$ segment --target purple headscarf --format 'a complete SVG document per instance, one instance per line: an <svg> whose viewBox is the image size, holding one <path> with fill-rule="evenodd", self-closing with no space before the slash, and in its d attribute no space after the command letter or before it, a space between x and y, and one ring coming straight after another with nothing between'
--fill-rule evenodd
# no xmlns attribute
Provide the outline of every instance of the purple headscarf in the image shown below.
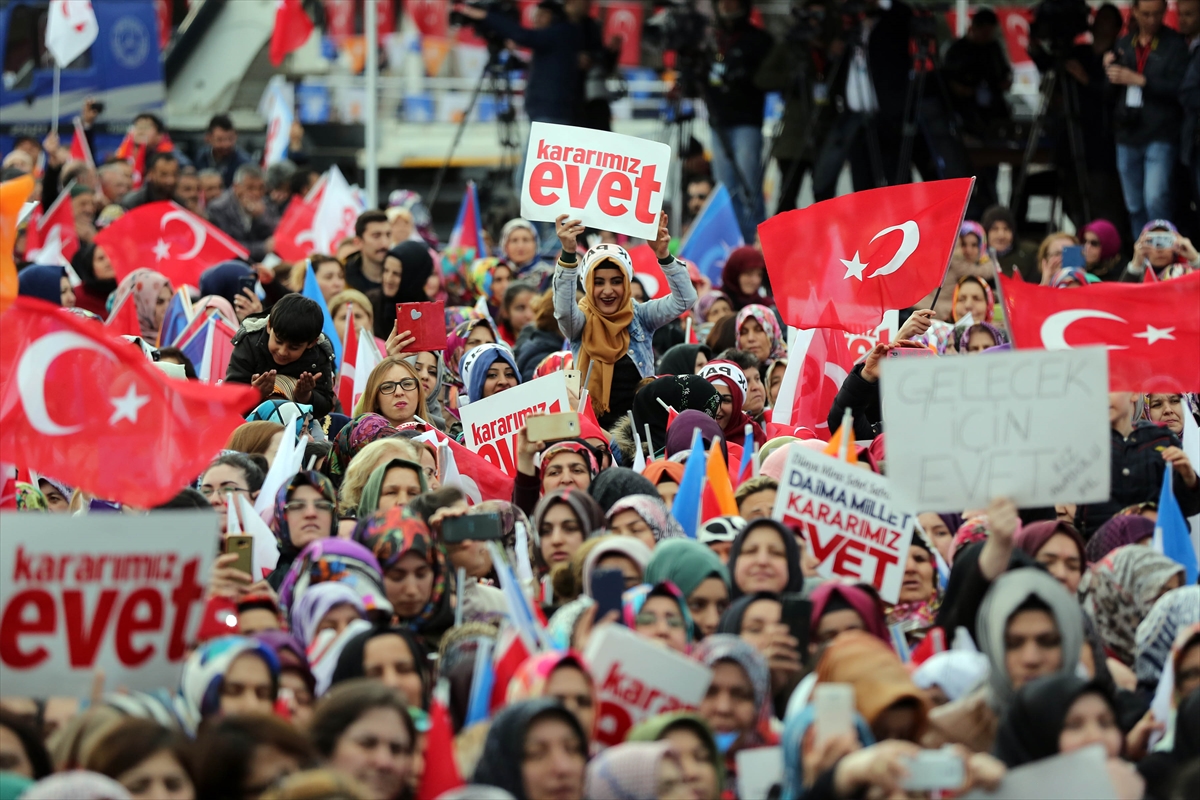
<svg viewBox="0 0 1200 800"><path fill-rule="evenodd" d="M694 429L699 429L701 433L701 438L706 448L710 445L714 437L724 436L720 426L713 418L701 411L695 410L688 410L683 412L671 423L666 435L666 451L668 456L691 449ZM724 440L721 445L724 449Z"/></svg>
<svg viewBox="0 0 1200 800"><path fill-rule="evenodd" d="M1120 547L1137 543L1153 536L1155 523L1142 515L1126 515L1113 517L1099 528L1088 541L1085 548L1087 563L1095 563L1100 561L1110 552Z"/></svg>
<svg viewBox="0 0 1200 800"><path fill-rule="evenodd" d="M1089 232L1095 234L1100 243L1100 259L1104 260L1114 257L1120 253L1122 243L1120 234L1113 223L1105 219L1096 219L1082 228L1081 237Z"/></svg>

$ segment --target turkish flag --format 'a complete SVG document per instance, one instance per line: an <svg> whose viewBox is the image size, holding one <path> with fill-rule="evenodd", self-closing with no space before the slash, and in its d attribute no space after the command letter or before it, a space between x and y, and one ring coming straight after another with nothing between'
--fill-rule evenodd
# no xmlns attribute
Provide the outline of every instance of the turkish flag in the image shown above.
<svg viewBox="0 0 1200 800"><path fill-rule="evenodd" d="M141 326L137 312L135 294L131 292L122 299L120 304L111 310L105 324L111 334L118 335L141 336Z"/></svg>
<svg viewBox="0 0 1200 800"><path fill-rule="evenodd" d="M47 211L38 215L27 228L26 245L26 259L36 263L53 265L69 263L79 248L79 240L76 232L74 214L69 192L63 191Z"/></svg>
<svg viewBox="0 0 1200 800"><path fill-rule="evenodd" d="M790 359L800 359L801 363L793 397L791 419L771 419L776 425L807 429L823 440L828 441L832 433L829 429L827 419L838 392L854 365L845 334L840 330L829 328L818 328L802 332L796 341L795 352L790 354ZM787 435L795 435L790 431L782 431ZM783 379L788 380L788 372Z"/></svg>
<svg viewBox="0 0 1200 800"><path fill-rule="evenodd" d="M304 10L300 0L277 0L274 23L269 48L269 57L272 65L278 67L282 62L285 56L302 46L312 34L314 25Z"/></svg>
<svg viewBox="0 0 1200 800"><path fill-rule="evenodd" d="M219 262L232 259L248 259L248 252L225 233L171 200L148 204L135 208L97 234L94 243L104 247L119 281L137 268L147 267L165 275L175 287L185 284L197 286L201 272Z"/></svg>
<svg viewBox="0 0 1200 800"><path fill-rule="evenodd" d="M293 197L285 210L275 231L275 251L284 261L293 263L305 260L315 250L312 230L321 195L318 191L309 198Z"/></svg>
<svg viewBox="0 0 1200 800"><path fill-rule="evenodd" d="M879 325L886 310L908 308L941 285L956 243L974 178L965 178L903 185L857 192L772 217L757 228L776 303L786 324L799 328L838 328L856 333Z"/></svg>
<svg viewBox="0 0 1200 800"><path fill-rule="evenodd" d="M1057 350L1088 346L1108 347L1110 387L1111 391L1162 392L1191 392L1200 390L1200 272L1172 280L1147 284L1103 283L1072 289L1059 289L1021 283L999 276L1006 316L1015 347L1019 349L1044 349Z"/></svg>
<svg viewBox="0 0 1200 800"><path fill-rule="evenodd" d="M656 299L670 294L670 287L653 250L647 243L628 249L633 267L634 274L642 283L648 298Z"/></svg>
<svg viewBox="0 0 1200 800"><path fill-rule="evenodd" d="M72 160L85 161L93 170L96 166L93 155L84 130L80 117L75 117L73 121L74 133L71 142L70 151Z"/></svg>
<svg viewBox="0 0 1200 800"><path fill-rule="evenodd" d="M514 479L486 459L473 452L463 445L430 425L422 438L431 437L439 444L447 443L455 464L454 469L464 486L468 504L473 505L488 500L512 500ZM447 473L447 465L439 464L444 484Z"/></svg>
<svg viewBox="0 0 1200 800"><path fill-rule="evenodd" d="M140 349L99 326L38 300L20 296L0 321L0 460L53 476L99 497L144 509L167 501L194 479L223 447L233 429L244 422L243 414L259 402L259 393L250 386L212 386L171 379L145 358Z"/></svg>

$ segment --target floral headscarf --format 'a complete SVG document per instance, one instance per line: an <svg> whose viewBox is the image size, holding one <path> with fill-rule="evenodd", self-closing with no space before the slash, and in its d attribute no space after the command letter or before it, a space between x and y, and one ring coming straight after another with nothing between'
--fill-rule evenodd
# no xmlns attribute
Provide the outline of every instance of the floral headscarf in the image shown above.
<svg viewBox="0 0 1200 800"><path fill-rule="evenodd" d="M448 303L455 305L469 305L474 303L476 296L473 285L469 277L469 271L472 260L477 256L473 248L468 247L448 246L442 251L440 261L441 282L446 292Z"/></svg>
<svg viewBox="0 0 1200 800"><path fill-rule="evenodd" d="M382 571L376 558L367 548L357 542L334 538L317 540L306 546L292 564L280 587L279 593L280 603L290 618L309 588L325 582L335 581L345 584L355 591L362 602L364 612L375 617L390 617L393 609L384 592Z"/></svg>
<svg viewBox="0 0 1200 800"><path fill-rule="evenodd" d="M760 304L750 304L739 311L735 320L735 331L739 349L744 349L741 345L741 330L744 323L747 319L753 317L772 340L772 345L769 360L773 360L786 357L786 343L774 312L769 308Z"/></svg>
<svg viewBox="0 0 1200 800"><path fill-rule="evenodd" d="M252 653L260 657L269 669L273 682L278 683L280 667L276 654L269 646L255 638L240 636L225 636L207 641L194 650L184 663L175 702L176 711L188 734L193 735L201 720L219 709L221 692L225 674L236 659L243 654Z"/></svg>
<svg viewBox="0 0 1200 800"><path fill-rule="evenodd" d="M492 286L495 268L502 263L500 258L477 258L469 267L468 274L470 285L476 296L484 298L490 305L494 300L491 295Z"/></svg>
<svg viewBox="0 0 1200 800"><path fill-rule="evenodd" d="M166 276L152 269L140 268L130 273L120 282L115 293L112 308L117 309L128 295L133 294L142 338L152 343L158 340L159 324L156 320L156 311L159 294L164 285L173 292L172 285Z"/></svg>
<svg viewBox="0 0 1200 800"><path fill-rule="evenodd" d="M920 536L914 535L911 547L924 549L929 556L931 566L933 570L933 592L924 600L892 604L887 610L886 619L888 626L899 625L902 632L923 631L934 626L941 601L936 565L932 551Z"/></svg>
<svg viewBox="0 0 1200 800"><path fill-rule="evenodd" d="M331 529L328 535L332 537L336 534L338 517L336 492L331 481L324 475L314 470L297 472L287 484L280 489L276 496L274 520L272 526L282 555L286 557L294 554L299 550L292 541L285 507L293 492L301 486L310 486L319 491L323 498L334 504Z"/></svg>
<svg viewBox="0 0 1200 800"><path fill-rule="evenodd" d="M964 275L957 280L952 296L951 307L951 316L953 321L958 322L957 309L957 302L961 288L967 281L975 281L984 289L986 304L985 318L981 320L975 320L975 322L991 322L994 317L994 309L995 303L993 291L987 281L976 275Z"/></svg>
<svg viewBox="0 0 1200 800"><path fill-rule="evenodd" d="M623 511L632 510L650 527L656 543L667 539L687 538L687 534L679 523L668 511L660 498L639 494L625 497L619 500L610 507L605 520L606 525L610 525L613 519Z"/></svg>
<svg viewBox="0 0 1200 800"><path fill-rule="evenodd" d="M972 543L986 541L988 535L987 520L985 516L978 516L965 521L959 528L952 539L951 552L951 562L959 550Z"/></svg>
<svg viewBox="0 0 1200 800"><path fill-rule="evenodd" d="M581 654L569 650L565 652L553 651L542 652L529 657L518 667L507 686L506 705L526 700L538 698L545 696L546 685L554 672L563 667L574 667L585 675L591 687L594 706L599 706L594 679ZM589 739L593 732L588 730Z"/></svg>
<svg viewBox="0 0 1200 800"><path fill-rule="evenodd" d="M719 633L707 637L700 642L692 653L692 657L705 666L711 668L718 662L729 661L741 666L753 687L756 713L760 720L769 720L772 714L770 692L771 682L769 668L763 656L751 645L738 635Z"/></svg>
<svg viewBox="0 0 1200 800"><path fill-rule="evenodd" d="M383 416L373 412L368 412L352 420L341 428L333 441L329 462L330 473L335 476L343 476L353 457L367 445L379 439L395 435L399 432Z"/></svg>
<svg viewBox="0 0 1200 800"><path fill-rule="evenodd" d="M564 452L572 452L582 456L588 469L590 478L594 479L601 470L595 453L590 446L576 440L565 440L554 443L542 453L539 471L539 482L544 481L547 468L552 460L558 455Z"/></svg>
<svg viewBox="0 0 1200 800"><path fill-rule="evenodd" d="M1127 545L1111 552L1085 573L1078 587L1078 596L1084 615L1092 621L1107 650L1126 665L1134 665L1136 653L1136 630L1162 592L1164 585L1173 577L1184 572L1180 564L1146 546Z"/></svg>
<svg viewBox="0 0 1200 800"><path fill-rule="evenodd" d="M958 343L958 351L961 353L966 353L968 349L969 341L971 334L980 329L985 330L992 335L995 344L994 346L1003 344L1007 342L1007 338L1002 330L995 325L989 322L976 322L962 331L960 339Z"/></svg>
<svg viewBox="0 0 1200 800"><path fill-rule="evenodd" d="M48 511L48 505L44 495L36 486L25 482L16 482L16 510L21 511Z"/></svg>
<svg viewBox="0 0 1200 800"><path fill-rule="evenodd" d="M402 626L419 632L436 618L448 599L447 590L447 571L442 556L427 525L422 519L405 508L397 506L384 513L376 513L359 521L352 538L373 552L384 574L406 555L413 552L430 565L433 575L433 585L429 601L415 617L399 621Z"/></svg>

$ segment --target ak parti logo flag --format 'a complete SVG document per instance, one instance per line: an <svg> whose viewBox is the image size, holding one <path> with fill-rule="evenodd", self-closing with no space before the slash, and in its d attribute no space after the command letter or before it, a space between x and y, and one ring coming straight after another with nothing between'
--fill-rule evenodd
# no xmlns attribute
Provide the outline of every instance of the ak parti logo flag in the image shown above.
<svg viewBox="0 0 1200 800"><path fill-rule="evenodd" d="M858 192L775 216L759 226L760 240L776 303L785 323L796 328L838 328L856 333L878 326L887 310L911 307L941 284L953 252L974 181L973 177L902 185Z"/></svg>

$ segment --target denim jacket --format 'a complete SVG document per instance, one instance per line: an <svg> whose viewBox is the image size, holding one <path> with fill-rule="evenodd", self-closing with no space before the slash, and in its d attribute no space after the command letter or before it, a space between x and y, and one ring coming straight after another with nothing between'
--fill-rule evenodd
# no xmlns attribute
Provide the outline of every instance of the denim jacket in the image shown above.
<svg viewBox="0 0 1200 800"><path fill-rule="evenodd" d="M697 296L685 265L675 258L672 263L660 266L670 288L670 295L643 303L634 302L634 316L630 328L630 356L643 378L656 376L652 339L655 331L680 316L695 304ZM555 318L563 335L569 340L573 355L578 358L586 317L575 301L576 289L579 284L579 267L565 268L561 262L556 266L553 281Z"/></svg>

